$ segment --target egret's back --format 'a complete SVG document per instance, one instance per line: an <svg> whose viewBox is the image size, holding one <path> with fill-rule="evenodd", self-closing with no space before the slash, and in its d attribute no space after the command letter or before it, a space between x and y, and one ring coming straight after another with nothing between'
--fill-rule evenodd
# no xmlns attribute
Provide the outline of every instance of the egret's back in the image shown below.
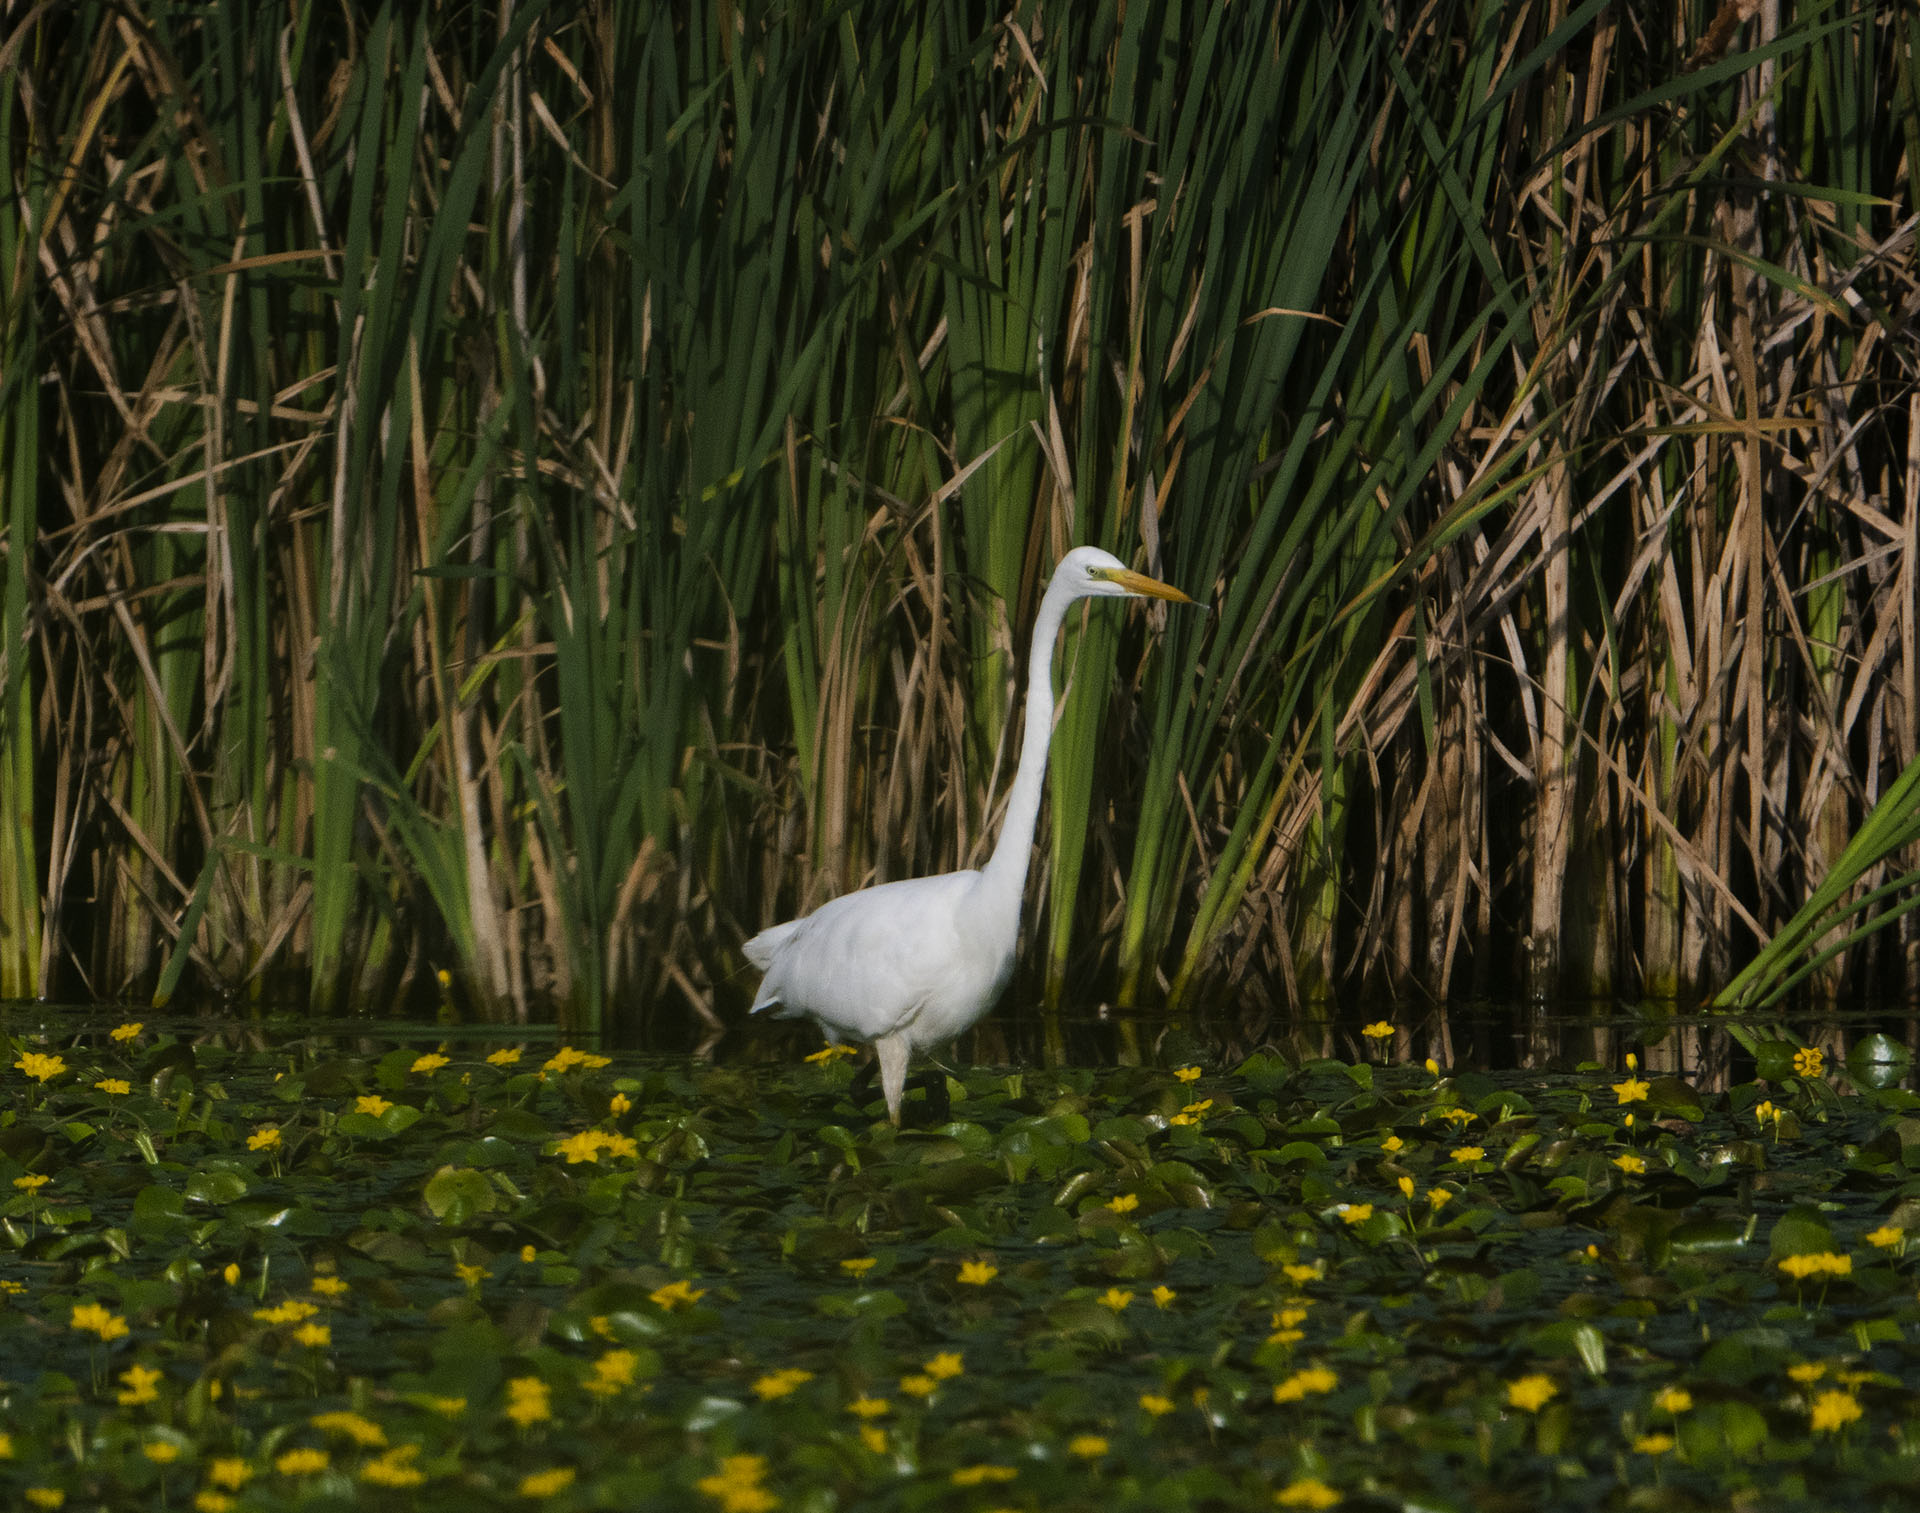
<svg viewBox="0 0 1920 1513"><path fill-rule="evenodd" d="M765 974L752 1011L775 1009L779 1017L812 1017L834 1042L904 1035L916 1049L948 1039L974 1023L992 1007L1010 976L1017 937L1017 912L992 907L980 896L978 871L965 871L883 884L832 900L806 917L768 928L745 943L745 953Z"/></svg>

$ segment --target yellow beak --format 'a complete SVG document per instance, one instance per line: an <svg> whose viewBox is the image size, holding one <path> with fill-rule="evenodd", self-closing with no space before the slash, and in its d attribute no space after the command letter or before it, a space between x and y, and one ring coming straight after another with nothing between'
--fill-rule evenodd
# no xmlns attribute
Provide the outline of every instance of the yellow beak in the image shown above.
<svg viewBox="0 0 1920 1513"><path fill-rule="evenodd" d="M1105 576L1131 593L1178 603L1195 603L1187 594L1168 584L1128 569L1109 570Z"/></svg>

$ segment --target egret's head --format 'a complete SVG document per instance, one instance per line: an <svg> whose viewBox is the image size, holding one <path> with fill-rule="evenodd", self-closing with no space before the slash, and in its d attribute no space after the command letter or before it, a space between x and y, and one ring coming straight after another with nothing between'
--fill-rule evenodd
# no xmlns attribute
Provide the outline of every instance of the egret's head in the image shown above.
<svg viewBox="0 0 1920 1513"><path fill-rule="evenodd" d="M1176 588L1128 568L1118 558L1099 548L1087 546L1074 549L1063 558L1056 569L1055 582L1066 584L1077 595L1102 596L1147 596L1180 603L1191 603L1189 596Z"/></svg>

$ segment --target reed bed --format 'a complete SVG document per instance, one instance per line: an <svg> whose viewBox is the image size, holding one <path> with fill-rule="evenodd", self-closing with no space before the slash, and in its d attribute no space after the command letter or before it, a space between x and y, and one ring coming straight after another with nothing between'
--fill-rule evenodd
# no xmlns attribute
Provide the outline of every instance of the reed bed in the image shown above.
<svg viewBox="0 0 1920 1513"><path fill-rule="evenodd" d="M0 203L0 997L209 994L384 1014L450 995L464 1013L644 1033L722 1024L747 998L738 943L760 926L867 882L978 862L1009 778L1024 630L1054 558L1093 540L1213 602L1212 616L1097 618L1071 629L1032 928L1017 1002L1186 1012L1231 997L1245 1020L1330 1011L1343 995L1684 998L1731 990L1904 988L1914 981L1920 453L1914 170L1920 19L1902 6L1683 4L1654 16L1607 4L818 6L153 4L80 4L10 8L0 87L8 193Z"/></svg>

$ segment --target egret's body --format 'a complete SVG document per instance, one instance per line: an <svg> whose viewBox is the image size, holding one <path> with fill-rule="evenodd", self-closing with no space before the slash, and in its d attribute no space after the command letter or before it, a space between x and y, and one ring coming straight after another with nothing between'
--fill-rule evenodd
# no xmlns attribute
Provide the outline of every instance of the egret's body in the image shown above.
<svg viewBox="0 0 1920 1513"><path fill-rule="evenodd" d="M803 918L771 927L745 943L745 955L765 972L752 1012L775 1009L779 1018L812 1017L834 1045L852 1039L874 1044L890 1119L897 1125L911 1051L951 1039L986 1015L1012 976L1019 931L1020 909L1048 760L1054 704L1051 669L1054 644L1071 602L1086 596L1146 596L1191 603L1180 591L1129 570L1108 552L1080 547L1063 558L1043 599L1034 625L1023 745L1000 836L985 868L883 884L834 899Z"/></svg>

